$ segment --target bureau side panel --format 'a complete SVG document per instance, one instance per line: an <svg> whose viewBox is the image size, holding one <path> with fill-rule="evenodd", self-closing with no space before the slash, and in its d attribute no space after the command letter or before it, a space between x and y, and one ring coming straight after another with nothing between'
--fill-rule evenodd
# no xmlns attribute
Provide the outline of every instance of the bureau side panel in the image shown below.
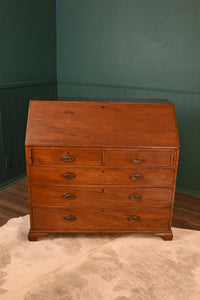
<svg viewBox="0 0 200 300"><path fill-rule="evenodd" d="M31 148L27 146L25 146L26 163L27 180L28 188L28 197L29 205L30 221L30 226L32 227L33 222L32 213L32 208L31 193L32 195L31 191L31 187L30 172L30 168L32 164L32 157Z"/></svg>
<svg viewBox="0 0 200 300"><path fill-rule="evenodd" d="M175 151L174 151L173 155L173 159L175 170L174 178L173 191L172 197L171 208L170 217L169 224L169 228L171 228L172 224L173 215L174 205L175 194L176 184L177 177L178 165L179 154L179 150Z"/></svg>

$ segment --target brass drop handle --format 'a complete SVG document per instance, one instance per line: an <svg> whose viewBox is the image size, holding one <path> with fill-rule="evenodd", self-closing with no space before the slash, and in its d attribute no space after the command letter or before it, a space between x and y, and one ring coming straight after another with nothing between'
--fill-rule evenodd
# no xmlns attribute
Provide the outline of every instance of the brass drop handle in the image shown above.
<svg viewBox="0 0 200 300"><path fill-rule="evenodd" d="M64 172L62 175L63 178L68 179L74 179L76 176L76 174L72 172Z"/></svg>
<svg viewBox="0 0 200 300"><path fill-rule="evenodd" d="M141 200L141 198L142 198L140 194L132 194L127 197L131 200Z"/></svg>
<svg viewBox="0 0 200 300"><path fill-rule="evenodd" d="M73 222L77 220L76 216L74 215L68 215L64 216L64 219L69 222Z"/></svg>
<svg viewBox="0 0 200 300"><path fill-rule="evenodd" d="M145 160L143 157L138 154L137 156L133 157L131 157L131 159L132 163L136 164L140 164L144 162Z"/></svg>
<svg viewBox="0 0 200 300"><path fill-rule="evenodd" d="M63 198L68 200L72 200L76 198L76 195L71 193L64 193L63 196Z"/></svg>
<svg viewBox="0 0 200 300"><path fill-rule="evenodd" d="M139 180L143 179L143 175L141 174L131 174L130 177L133 181Z"/></svg>
<svg viewBox="0 0 200 300"><path fill-rule="evenodd" d="M74 162L75 161L75 157L73 155L67 154L68 155L63 155L61 158L62 161L67 162Z"/></svg>
<svg viewBox="0 0 200 300"><path fill-rule="evenodd" d="M136 215L132 215L128 217L128 221L132 222L137 221L141 220L140 219L140 217Z"/></svg>

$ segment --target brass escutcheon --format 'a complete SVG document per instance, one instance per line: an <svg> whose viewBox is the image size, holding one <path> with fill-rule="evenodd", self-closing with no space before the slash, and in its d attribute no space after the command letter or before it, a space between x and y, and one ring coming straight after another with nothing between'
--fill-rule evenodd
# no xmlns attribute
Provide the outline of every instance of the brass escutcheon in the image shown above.
<svg viewBox="0 0 200 300"><path fill-rule="evenodd" d="M61 158L62 161L67 162L74 162L75 161L75 157L73 155L67 154L68 155L63 155Z"/></svg>
<svg viewBox="0 0 200 300"><path fill-rule="evenodd" d="M143 175L141 174L131 174L130 177L133 181L139 180L143 179Z"/></svg>
<svg viewBox="0 0 200 300"><path fill-rule="evenodd" d="M135 215L132 215L128 217L128 221L132 222L135 221L139 221L140 219L140 217Z"/></svg>
<svg viewBox="0 0 200 300"><path fill-rule="evenodd" d="M140 194L132 194L128 196L129 199L134 200L141 200L141 198L142 198Z"/></svg>
<svg viewBox="0 0 200 300"><path fill-rule="evenodd" d="M69 222L72 222L77 220L76 216L74 215L68 215L64 216L64 219Z"/></svg>
<svg viewBox="0 0 200 300"><path fill-rule="evenodd" d="M132 163L136 164L140 164L144 162L146 160L138 154L136 155L138 156L132 157L131 158Z"/></svg>
<svg viewBox="0 0 200 300"><path fill-rule="evenodd" d="M76 176L76 174L72 172L66 172L62 174L62 177L66 179L74 179Z"/></svg>
<svg viewBox="0 0 200 300"><path fill-rule="evenodd" d="M64 193L63 196L63 198L68 200L72 200L76 198L76 195L71 193Z"/></svg>

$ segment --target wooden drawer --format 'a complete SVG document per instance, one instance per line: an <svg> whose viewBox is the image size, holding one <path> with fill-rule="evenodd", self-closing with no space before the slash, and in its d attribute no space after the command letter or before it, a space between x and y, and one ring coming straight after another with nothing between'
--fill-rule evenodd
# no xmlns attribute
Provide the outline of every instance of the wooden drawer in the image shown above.
<svg viewBox="0 0 200 300"><path fill-rule="evenodd" d="M40 167L36 166L32 166L30 169L30 176L32 183L51 185L58 185L81 184L103 184L104 177L101 168L89 168L85 167L79 168L74 168L59 166L61 167L44 166Z"/></svg>
<svg viewBox="0 0 200 300"><path fill-rule="evenodd" d="M150 168L117 168L119 169L111 168L107 168L105 171L105 179L104 184L121 184L140 187L168 187L173 186L174 174L174 169Z"/></svg>
<svg viewBox="0 0 200 300"><path fill-rule="evenodd" d="M86 184L109 184L128 185L142 187L169 187L173 186L174 178L174 169L163 168L123 168L106 168L101 167L97 168L86 168L88 167L81 168L55 167L44 166L42 167L32 166L30 169L30 174L31 182L35 184L57 185Z"/></svg>
<svg viewBox="0 0 200 300"><path fill-rule="evenodd" d="M160 166L164 166L166 167L171 165L171 158L172 152L164 151L150 151L142 150L144 151L132 150L125 150L121 151L115 150L111 150L109 151L105 151L105 165L116 165L124 167L125 165L130 166Z"/></svg>
<svg viewBox="0 0 200 300"><path fill-rule="evenodd" d="M117 206L144 207L170 207L172 199L172 189L168 188L136 188L126 187L104 186L71 186L63 187L59 186L55 187L43 186L32 186L31 191L32 206L51 206L80 207L113 207Z"/></svg>
<svg viewBox="0 0 200 300"><path fill-rule="evenodd" d="M95 232L97 231L102 232L109 231L107 232L122 231L139 231L166 230L168 229L168 225L170 213L170 209L165 208L133 209L125 207L119 209L113 208L76 208L72 209L68 208L52 208L47 207L43 208L32 208L33 216L33 230L41 230L51 232L75 232L79 231L86 232Z"/></svg>
<svg viewBox="0 0 200 300"><path fill-rule="evenodd" d="M39 149L32 149L32 160L33 164L38 165L101 165L102 161L102 150L84 149L62 148L51 148L53 149L45 148L41 148Z"/></svg>

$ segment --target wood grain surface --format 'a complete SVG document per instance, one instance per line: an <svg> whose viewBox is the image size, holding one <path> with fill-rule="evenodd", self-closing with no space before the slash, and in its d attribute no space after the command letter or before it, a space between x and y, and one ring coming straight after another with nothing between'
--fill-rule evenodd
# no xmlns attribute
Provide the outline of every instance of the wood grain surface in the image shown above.
<svg viewBox="0 0 200 300"><path fill-rule="evenodd" d="M45 206L50 206L57 207L55 206L76 207L103 207L119 207L123 206L134 207L171 207L172 195L172 188L143 188L121 187L115 187L107 185L103 186L64 186L37 186L33 185L31 188L32 207Z"/></svg>
<svg viewBox="0 0 200 300"><path fill-rule="evenodd" d="M169 187L173 186L175 170L171 168L164 168L166 169L158 168L125 168L91 167L93 168L84 167L74 168L76 167L41 166L43 167L32 166L30 169L30 179L32 183L39 184L50 185L48 186L57 185L62 185L85 184L111 184L136 186L145 187ZM68 173L74 174L75 178L71 179L65 178L63 174Z"/></svg>
<svg viewBox="0 0 200 300"><path fill-rule="evenodd" d="M38 165L92 165L101 165L102 163L102 155L103 155L101 150L87 149L62 148L53 148L49 149L49 148L38 148L36 149L32 149L32 163Z"/></svg>
<svg viewBox="0 0 200 300"><path fill-rule="evenodd" d="M50 207L41 208L38 207L33 209L33 223L32 230L39 230L59 232L67 231L76 232L80 230L83 231L103 231L101 232L108 231L112 232L121 231L141 231L148 230L150 231L169 230L169 209L161 208L163 209L150 208L143 210L129 207L113 208L91 208L86 207L74 208L48 208ZM64 218L67 216L73 216L77 219L73 221L68 221ZM128 220L130 216L135 217L132 222Z"/></svg>
<svg viewBox="0 0 200 300"><path fill-rule="evenodd" d="M166 167L171 165L171 160L172 152L168 151L162 151L134 150L127 150L121 151L117 150L113 151L106 150L105 153L105 165L129 166L140 166L138 167L145 166L149 167L154 166L161 166Z"/></svg>
<svg viewBox="0 0 200 300"><path fill-rule="evenodd" d="M139 148L142 147L178 148L179 146L174 108L174 105L170 103L155 104L147 103L135 103L81 102L59 101L32 101L30 102L26 141L26 145L33 146L40 146L97 147Z"/></svg>

